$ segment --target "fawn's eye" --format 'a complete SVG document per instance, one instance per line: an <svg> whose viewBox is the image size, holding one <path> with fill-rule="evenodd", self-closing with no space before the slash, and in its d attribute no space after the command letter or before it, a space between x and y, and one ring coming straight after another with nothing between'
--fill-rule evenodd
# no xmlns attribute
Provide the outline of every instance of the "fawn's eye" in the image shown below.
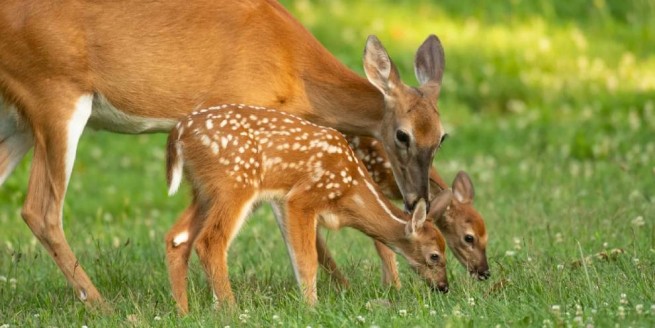
<svg viewBox="0 0 655 328"><path fill-rule="evenodd" d="M437 262L440 260L440 255L436 253L432 253L430 256L430 260L436 263Z"/></svg>
<svg viewBox="0 0 655 328"><path fill-rule="evenodd" d="M440 148L441 146L445 140L449 137L448 133L446 133L441 137L440 141L439 146Z"/></svg>
<svg viewBox="0 0 655 328"><path fill-rule="evenodd" d="M408 133L404 131L399 129L400 130L396 130L396 136L395 134L396 142L396 143L404 147L409 148L410 138L409 134Z"/></svg>
<svg viewBox="0 0 655 328"><path fill-rule="evenodd" d="M474 241L474 237L472 235L468 234L464 237L465 242L468 242L466 243L472 244Z"/></svg>

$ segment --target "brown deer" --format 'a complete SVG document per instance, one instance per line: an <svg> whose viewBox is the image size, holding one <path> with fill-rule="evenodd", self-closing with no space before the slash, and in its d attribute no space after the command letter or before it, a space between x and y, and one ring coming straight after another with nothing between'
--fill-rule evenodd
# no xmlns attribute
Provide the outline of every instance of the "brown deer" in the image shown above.
<svg viewBox="0 0 655 328"><path fill-rule="evenodd" d="M173 293L181 313L188 312L186 282L189 256L194 245L218 303L235 303L228 277L227 260L228 248L254 205L262 201L272 202L277 212L277 221L285 241L304 300L310 304L316 303L316 277L318 265L316 238L317 224L334 230L345 226L357 229L404 256L413 268L433 289L448 292L445 264L445 240L437 228L426 217L425 203L421 200L411 216L398 209L382 196L362 164L355 156L342 134L333 129L319 126L289 114L266 108L243 105L224 105L192 113L181 121L168 136L167 175L170 195L176 192L185 172L193 190L193 214L181 218L166 235L166 256ZM447 191L434 198L430 216L440 216L450 202L451 194Z"/></svg>
<svg viewBox="0 0 655 328"><path fill-rule="evenodd" d="M473 205L474 189L471 179L461 170L453 181L452 190L454 197L442 216L433 218L437 226L444 236L448 244L458 260L468 271L471 275L481 280L487 280L490 275L486 254L487 238L486 226L482 217ZM398 188L384 150L380 143L376 139L365 137L346 137L353 151L367 169L373 180L387 197L391 199L401 199L401 194ZM400 287L400 282L395 257L395 253L382 244L375 242L375 247L382 261L383 283ZM338 269L336 264L320 235L316 236L320 263L329 273L333 279L341 285L348 286L348 281ZM448 190L448 186L433 166L430 171L431 192L435 195L443 190Z"/></svg>
<svg viewBox="0 0 655 328"><path fill-rule="evenodd" d="M379 40L372 36L366 41L364 66L368 81L343 65L275 0L138 1L134 0L100 1L64 0L49 2L30 0L5 0L0 7L0 101L5 103L0 109L0 185L29 150L34 148L30 177L22 215L25 222L54 260L81 300L90 303L103 299L69 246L62 228L62 207L76 155L77 142L86 126L122 133L168 132L179 119L196 109L228 102L249 103L272 107L349 134L373 136L383 142L408 210L413 209L419 198L428 199L428 169L444 132L436 104L444 68L444 51L437 37L429 36L416 52L415 71L421 87L409 87L402 82L396 68ZM182 216L194 212L190 207Z"/></svg>

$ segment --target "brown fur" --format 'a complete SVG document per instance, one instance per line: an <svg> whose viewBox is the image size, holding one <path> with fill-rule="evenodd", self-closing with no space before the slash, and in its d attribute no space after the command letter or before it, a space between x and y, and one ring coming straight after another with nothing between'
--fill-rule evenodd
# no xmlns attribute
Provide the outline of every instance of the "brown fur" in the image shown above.
<svg viewBox="0 0 655 328"><path fill-rule="evenodd" d="M375 187L362 164L357 160L344 137L335 130L318 126L282 112L256 107L239 105L199 111L182 120L169 136L168 164L183 162L184 170L193 188L194 203L168 233L166 239L169 272L174 295L181 313L189 311L186 293L186 262L194 245L219 303L234 304L234 299L227 274L227 251L242 222L254 205L261 201L272 201L275 205L279 225L289 250L304 300L311 305L316 302L316 276L319 257L316 230L318 224L334 229L346 226L355 228L402 254L432 288L447 292L447 278L445 268L445 240L439 231L426 217L425 203L421 201L412 216L406 215L387 201ZM444 211L451 197L449 191L435 198L432 209ZM167 176L171 177L182 174L174 165L169 165ZM438 260L430 259L435 254Z"/></svg>
<svg viewBox="0 0 655 328"><path fill-rule="evenodd" d="M490 274L486 256L487 235L485 223L482 217L473 205L473 187L465 173L460 172L453 184L453 189L462 192L466 197L461 201L454 197L443 215L431 216L443 234L448 244L461 264L466 267L470 274L482 280L488 278ZM366 168L374 181L386 196L392 199L400 199L401 195L388 162L386 154L379 141L372 138L360 137L347 137L350 146ZM387 250L385 246L378 243L374 244L383 264L383 283L401 287L394 253ZM319 248L319 252L323 254L320 262L334 278L337 283L347 286L349 282L338 269L328 250ZM450 189L433 166L430 171L430 180L432 188L432 194L436 195L443 190ZM464 241L465 235L471 232L474 238L473 244ZM325 243L321 241L317 246L326 247Z"/></svg>
<svg viewBox="0 0 655 328"><path fill-rule="evenodd" d="M133 0L102 1L58 0L45 2L29 0L6 0L0 7L0 97L9 104L0 113L2 123L11 122L12 128L0 132L0 178L4 179L29 149L34 146L32 170L22 217L48 251L82 301L101 301L101 296L88 278L68 245L61 228L62 205L68 181L66 154L76 149L68 149L66 136L77 100L83 95L93 96L95 104L88 126L123 133L165 132L169 130L174 122L195 109L219 103L248 103L274 107L320 124L353 134L375 136L385 141L409 208L413 207L420 198L427 198L427 168L425 159L438 145L441 126L435 104L443 70L443 50L438 39L430 36L417 53L417 63L426 93L412 95L412 104L404 102L405 96L389 103L376 87L344 66L277 2L272 0L137 1ZM403 162L395 160L394 129L400 124L412 131L413 143ZM105 100L119 112L120 125L99 114L98 104ZM129 125L123 116L135 117L149 124ZM406 87L396 80L398 88L393 94L402 96ZM412 129L419 122L429 122L429 128ZM369 47L379 54L379 41ZM375 69L376 65L365 60L367 67ZM6 118L15 114L19 117L18 121ZM85 117L78 124L87 124Z"/></svg>

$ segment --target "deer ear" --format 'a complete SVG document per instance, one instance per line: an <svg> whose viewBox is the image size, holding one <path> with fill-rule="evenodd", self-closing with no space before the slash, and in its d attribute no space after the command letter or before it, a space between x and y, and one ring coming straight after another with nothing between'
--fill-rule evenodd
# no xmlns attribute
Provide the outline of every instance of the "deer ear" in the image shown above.
<svg viewBox="0 0 655 328"><path fill-rule="evenodd" d="M450 190L444 190L437 194L431 203L430 213L428 215L435 223L440 220L448 207L451 203L452 199L452 194Z"/></svg>
<svg viewBox="0 0 655 328"><path fill-rule="evenodd" d="M453 193L456 200L460 203L464 204L473 202L474 197L474 188L472 182L470 178L464 171L459 171L453 183Z"/></svg>
<svg viewBox="0 0 655 328"><path fill-rule="evenodd" d="M421 88L433 94L438 95L441 85L445 64L445 57L443 48L439 39L436 35L430 35L418 49L415 58L415 64L414 68L416 77L420 84Z"/></svg>
<svg viewBox="0 0 655 328"><path fill-rule="evenodd" d="M422 228L427 218L426 213L426 205L424 200L420 199L415 208L411 218L406 227L406 232L408 237L416 234L419 229Z"/></svg>
<svg viewBox="0 0 655 328"><path fill-rule="evenodd" d="M377 37L373 35L370 35L367 40L363 58L364 66L364 70L369 82L382 92L387 97L392 96L392 90L399 86L401 82L400 80L398 70L391 60L386 50Z"/></svg>

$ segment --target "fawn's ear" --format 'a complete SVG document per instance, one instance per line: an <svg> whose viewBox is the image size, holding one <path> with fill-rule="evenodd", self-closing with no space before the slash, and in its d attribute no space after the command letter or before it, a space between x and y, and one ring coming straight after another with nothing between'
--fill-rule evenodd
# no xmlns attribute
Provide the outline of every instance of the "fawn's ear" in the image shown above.
<svg viewBox="0 0 655 328"><path fill-rule="evenodd" d="M445 57L443 48L439 39L436 35L430 35L419 48L415 57L415 64L414 68L416 77L420 84L422 89L436 96L438 95L440 90L445 66Z"/></svg>
<svg viewBox="0 0 655 328"><path fill-rule="evenodd" d="M471 180L469 176L463 171L459 171L456 177L453 182L453 186L452 188L455 200L463 204L472 203L474 198L474 188Z"/></svg>
<svg viewBox="0 0 655 328"><path fill-rule="evenodd" d="M391 60L386 50L377 37L373 35L370 35L367 40L364 53L364 70L369 82L382 92L387 97L391 97L394 89L400 86L402 82L400 79L398 71L396 67Z"/></svg>
<svg viewBox="0 0 655 328"><path fill-rule="evenodd" d="M407 222L406 229L406 233L408 237L414 236L418 231L418 230L422 228L427 218L426 213L426 204L424 200L420 199L415 208L411 219Z"/></svg>
<svg viewBox="0 0 655 328"><path fill-rule="evenodd" d="M430 212L428 215L432 221L436 223L436 222L440 220L448 207L451 203L453 195L450 190L443 190L438 194L437 194L431 202Z"/></svg>

